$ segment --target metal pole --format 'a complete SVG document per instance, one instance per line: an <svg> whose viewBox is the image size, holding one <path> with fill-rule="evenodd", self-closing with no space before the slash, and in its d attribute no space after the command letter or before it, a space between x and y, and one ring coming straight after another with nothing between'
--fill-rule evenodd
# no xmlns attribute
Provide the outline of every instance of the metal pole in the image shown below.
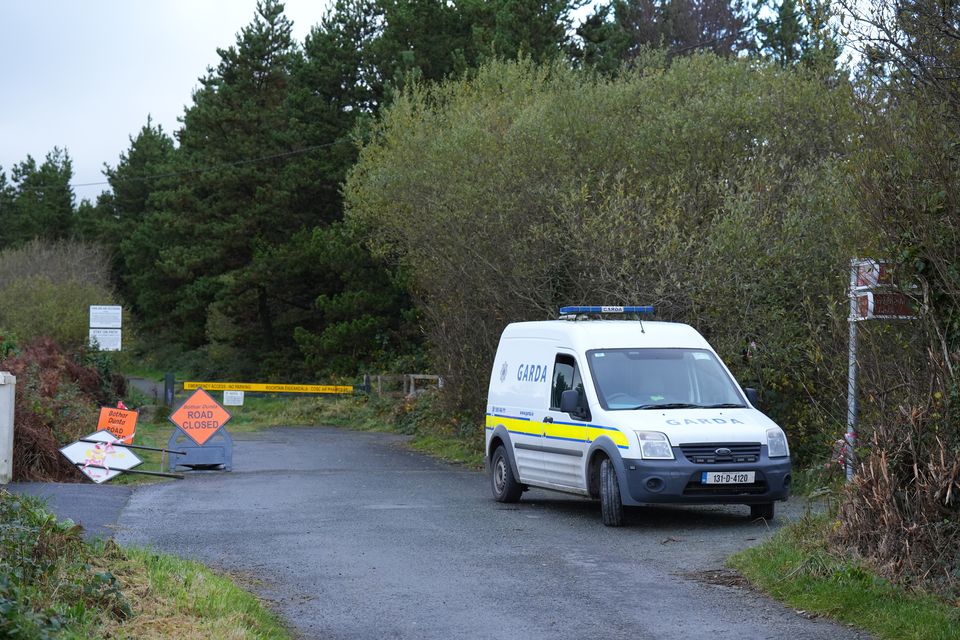
<svg viewBox="0 0 960 640"><path fill-rule="evenodd" d="M103 465L87 464L83 462L75 462L75 466L79 468L92 468L110 471L115 471L126 474L148 475L152 476L173 478L178 479L183 479L186 477L182 474L145 471L130 469L111 468L111 467Z"/></svg>
<svg viewBox="0 0 960 640"><path fill-rule="evenodd" d="M857 407L856 395L857 369L857 315L858 311L855 290L857 279L856 261L851 261L850 284L848 294L850 299L849 328L848 377L848 401L845 458L846 481L851 482L854 476L854 448L856 444L856 433Z"/></svg>
<svg viewBox="0 0 960 640"><path fill-rule="evenodd" d="M171 372L167 372L164 377L164 402L166 406L173 406L174 400L174 374Z"/></svg>
<svg viewBox="0 0 960 640"><path fill-rule="evenodd" d="M124 443L120 440L112 441L108 441L89 439L78 439L79 442L99 444L105 443L117 447L122 447L130 449L135 449L160 452L167 453L171 453L179 455L188 455L183 451L172 450L161 448L151 447L139 445L127 444Z"/></svg>

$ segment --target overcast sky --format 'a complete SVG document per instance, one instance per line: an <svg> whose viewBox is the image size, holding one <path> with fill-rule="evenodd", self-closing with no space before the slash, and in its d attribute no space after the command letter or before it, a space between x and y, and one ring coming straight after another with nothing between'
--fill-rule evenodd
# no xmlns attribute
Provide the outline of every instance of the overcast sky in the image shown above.
<svg viewBox="0 0 960 640"><path fill-rule="evenodd" d="M68 149L74 165L74 185L104 182L103 162L116 166L120 153L128 149L130 139L146 122L148 114L168 133L174 132L199 78L220 60L215 49L234 45L238 31L252 21L257 0L0 0L0 168L10 177L10 168L30 155L39 161L55 146ZM302 42L311 27L322 19L327 0L285 0L286 14L293 22L295 39ZM76 198L94 200L106 185L75 186Z"/></svg>

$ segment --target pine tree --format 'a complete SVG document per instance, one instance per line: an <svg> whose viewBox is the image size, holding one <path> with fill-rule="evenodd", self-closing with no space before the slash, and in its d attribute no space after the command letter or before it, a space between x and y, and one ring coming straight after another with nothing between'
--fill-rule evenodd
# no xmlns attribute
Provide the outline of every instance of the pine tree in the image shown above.
<svg viewBox="0 0 960 640"><path fill-rule="evenodd" d="M292 26L278 0L264 0L258 4L254 20L238 34L235 46L218 50L220 61L216 68L209 69L184 116L175 168L182 175L177 185L154 194L156 212L132 234L124 250L129 256L152 239L159 242L156 258L133 269L129 276L132 288L139 293L139 311L145 318L174 319L179 342L188 349L206 344L209 307L220 297L241 295L255 298L254 326L245 327L245 337L270 345L273 337L267 292L253 273L238 277L251 263L256 253L287 239L291 232L310 222L305 212L290 209L289 192L282 178L284 167L301 153L301 140L295 127L291 127L287 104L291 69L301 56L291 36ZM236 291L240 282L250 290Z"/></svg>
<svg viewBox="0 0 960 640"><path fill-rule="evenodd" d="M768 8L775 17L757 19L757 31L760 52L786 68L799 63L832 74L836 69L836 60L840 53L836 30L830 21L833 15L829 0L809 0L801 4L794 0L781 0L779 5L773 0Z"/></svg>
<svg viewBox="0 0 960 640"><path fill-rule="evenodd" d="M792 65L800 59L804 42L806 38L806 28L802 21L802 13L797 5L796 0L781 0L773 19L757 19L757 29L760 40L761 50L784 67Z"/></svg>
<svg viewBox="0 0 960 640"><path fill-rule="evenodd" d="M2 247L16 246L35 238L56 240L68 237L74 228L75 198L70 182L73 176L72 162L66 150L55 147L39 166L31 156L14 166L11 173L14 193L12 202L8 203L9 212L5 211L2 220Z"/></svg>
<svg viewBox="0 0 960 640"><path fill-rule="evenodd" d="M663 48L672 56L707 50L723 56L733 55L747 48L746 36L747 26L746 8L742 0L613 0L609 4L599 6L577 30L582 43L574 57L603 71L609 72L637 57L644 48Z"/></svg>
<svg viewBox="0 0 960 640"><path fill-rule="evenodd" d="M81 206L77 218L78 230L83 237L113 248L118 247L123 236L127 235L148 213L150 195L165 185L173 184L169 175L175 150L172 138L165 133L160 125L154 126L150 117L135 138L130 136L130 148L120 154L119 163L114 167L104 164L104 173L112 190L98 196L96 206Z"/></svg>
<svg viewBox="0 0 960 640"><path fill-rule="evenodd" d="M550 60L562 54L569 45L568 33L572 26L570 12L583 3L567 0L468 0L457 5L463 13L473 35L473 49L477 53L470 62L474 65L490 57L514 59L520 54L539 62Z"/></svg>
<svg viewBox="0 0 960 640"><path fill-rule="evenodd" d="M6 174L0 166L0 251L9 245L9 237L10 226L15 213L15 201L16 193L14 185L8 181Z"/></svg>

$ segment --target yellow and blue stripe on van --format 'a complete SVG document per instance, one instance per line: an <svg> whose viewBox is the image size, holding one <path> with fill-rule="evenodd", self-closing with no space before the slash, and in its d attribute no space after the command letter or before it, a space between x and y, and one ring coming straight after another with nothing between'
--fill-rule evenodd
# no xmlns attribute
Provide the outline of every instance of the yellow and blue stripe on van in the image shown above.
<svg viewBox="0 0 960 640"><path fill-rule="evenodd" d="M534 421L529 418L504 414L488 413L486 417L486 429L492 430L499 425L503 425L509 433L514 433L533 436L541 436L546 438L574 442L590 443L602 435L607 435L620 449L629 449L629 443L625 434L621 431L615 428L579 422L548 422Z"/></svg>

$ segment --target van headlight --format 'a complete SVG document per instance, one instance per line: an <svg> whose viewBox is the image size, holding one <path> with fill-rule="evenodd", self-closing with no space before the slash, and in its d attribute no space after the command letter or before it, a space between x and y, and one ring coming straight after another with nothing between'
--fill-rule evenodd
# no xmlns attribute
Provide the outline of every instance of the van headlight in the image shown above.
<svg viewBox="0 0 960 640"><path fill-rule="evenodd" d="M674 460L674 455L670 443L666 435L660 432L644 431L637 431L636 434L639 440L640 445L641 457L645 459Z"/></svg>
<svg viewBox="0 0 960 640"><path fill-rule="evenodd" d="M771 428L766 431L768 448L768 456L772 458L789 456L789 450L787 440L783 431L779 428Z"/></svg>

